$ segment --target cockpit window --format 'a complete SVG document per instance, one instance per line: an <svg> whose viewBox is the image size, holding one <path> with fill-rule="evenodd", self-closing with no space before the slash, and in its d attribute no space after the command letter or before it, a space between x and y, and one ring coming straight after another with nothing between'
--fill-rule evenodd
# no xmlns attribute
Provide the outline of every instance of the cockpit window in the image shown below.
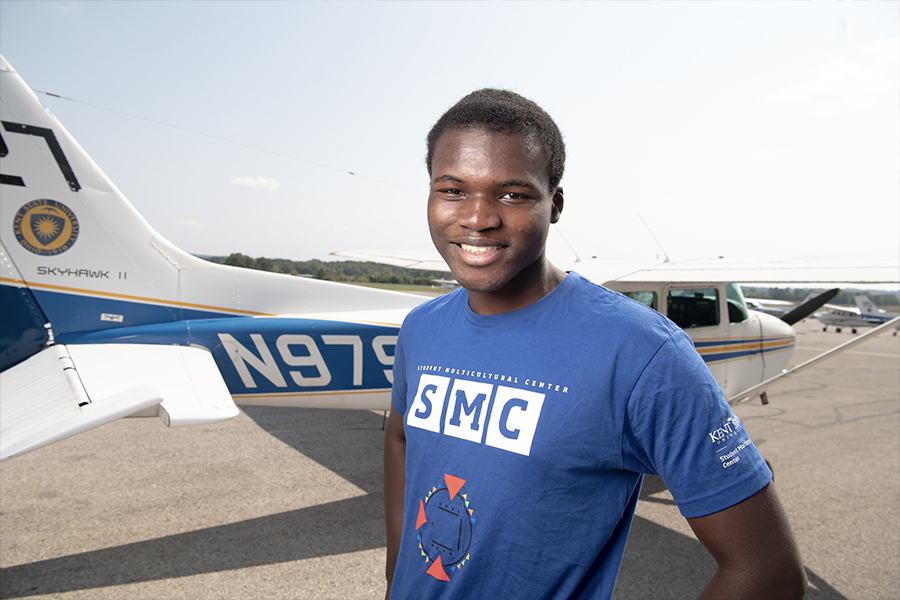
<svg viewBox="0 0 900 600"><path fill-rule="evenodd" d="M738 323L748 319L749 315L746 303L739 285L734 283L728 283L726 286L726 298L728 306L729 323Z"/></svg>
<svg viewBox="0 0 900 600"><path fill-rule="evenodd" d="M717 288L698 288L696 289L682 289L670 290L668 295L667 316L681 328L686 329L719 325L719 294Z"/></svg>

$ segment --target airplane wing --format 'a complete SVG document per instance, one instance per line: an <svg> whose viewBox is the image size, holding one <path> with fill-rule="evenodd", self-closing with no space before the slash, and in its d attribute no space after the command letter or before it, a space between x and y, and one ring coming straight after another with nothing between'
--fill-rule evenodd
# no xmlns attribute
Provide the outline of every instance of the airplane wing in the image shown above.
<svg viewBox="0 0 900 600"><path fill-rule="evenodd" d="M790 258L692 259L666 262L633 260L586 259L572 263L556 265L565 270L573 270L600 284L613 281L624 282L650 282L697 283L727 281L745 283L857 283L864 284L897 283L900 279L900 255L872 255L868 256L794 257ZM436 252L392 251L388 250L332 251L334 256L374 262L408 268L448 271L448 267Z"/></svg>
<svg viewBox="0 0 900 600"><path fill-rule="evenodd" d="M21 363L0 373L2 428L0 432L0 462L120 418L149 412L157 415L169 426L211 423L235 417L238 411L210 353L203 348L138 344L86 344L82 345L52 345Z"/></svg>
<svg viewBox="0 0 900 600"><path fill-rule="evenodd" d="M850 340L816 356L779 374L728 398L729 405L752 399L765 392L768 388L786 378L794 375L810 366L846 350L864 341L871 336L879 335L896 325L900 325L900 315L891 320L863 334L850 339Z"/></svg>
<svg viewBox="0 0 900 600"><path fill-rule="evenodd" d="M360 250L358 251L342 251L329 253L333 255L345 258L372 262L404 268L439 271L449 271L449 268L437 252L398 251L382 250Z"/></svg>
<svg viewBox="0 0 900 600"><path fill-rule="evenodd" d="M626 282L633 281L696 282L709 282L728 281L744 283L813 283L831 282L840 283L896 283L900 278L900 255L878 255L877 256L799 257L779 259L731 259L723 258L673 261L649 266L619 277L605 279ZM589 276L590 262L585 260L586 267L576 268L580 273Z"/></svg>

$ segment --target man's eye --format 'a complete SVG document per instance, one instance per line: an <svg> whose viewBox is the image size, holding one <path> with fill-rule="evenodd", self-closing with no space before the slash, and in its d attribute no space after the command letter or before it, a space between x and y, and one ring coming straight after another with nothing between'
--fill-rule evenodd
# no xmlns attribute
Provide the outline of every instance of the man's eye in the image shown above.
<svg viewBox="0 0 900 600"><path fill-rule="evenodd" d="M512 192L507 192L500 197L501 200L505 200L515 202L519 202L527 200L528 196L524 194Z"/></svg>
<svg viewBox="0 0 900 600"><path fill-rule="evenodd" d="M463 191L453 188L439 190L441 194L451 197L463 197Z"/></svg>

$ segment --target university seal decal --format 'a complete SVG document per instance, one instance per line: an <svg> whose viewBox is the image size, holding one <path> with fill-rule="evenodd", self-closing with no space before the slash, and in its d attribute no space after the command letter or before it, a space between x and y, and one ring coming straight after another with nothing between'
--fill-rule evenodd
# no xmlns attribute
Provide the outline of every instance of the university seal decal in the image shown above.
<svg viewBox="0 0 900 600"><path fill-rule="evenodd" d="M69 249L75 242L79 233L79 224L74 212L61 202L45 199L40 199L28 203L21 207L14 217L13 224L14 234L19 243L30 252L43 256L50 256L57 255Z"/></svg>
<svg viewBox="0 0 900 600"><path fill-rule="evenodd" d="M434 486L423 501L420 498L416 529L420 552L428 566L426 573L441 581L450 581L450 575L461 568L470 558L470 550L478 541L474 526L473 510L469 506L469 501L463 489L466 481L445 473L443 487Z"/></svg>

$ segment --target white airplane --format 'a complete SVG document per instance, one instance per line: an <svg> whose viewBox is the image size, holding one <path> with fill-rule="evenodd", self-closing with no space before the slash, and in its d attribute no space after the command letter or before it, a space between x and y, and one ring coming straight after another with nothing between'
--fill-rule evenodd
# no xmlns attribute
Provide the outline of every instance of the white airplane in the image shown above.
<svg viewBox="0 0 900 600"><path fill-rule="evenodd" d="M823 306L840 292L839 287L824 292L818 291L812 291L799 303L767 299L745 298L749 309L775 316L791 324L796 323Z"/></svg>
<svg viewBox="0 0 900 600"><path fill-rule="evenodd" d="M849 327L853 333L857 334L857 328L866 327L876 327L896 318L898 314L889 312L879 308L865 295L858 295L854 297L857 308L826 305L827 310L816 314L816 318L823 324L823 331L827 331L829 325L834 326L837 333L841 332L842 328ZM898 335L895 329L894 335Z"/></svg>
<svg viewBox="0 0 900 600"><path fill-rule="evenodd" d="M159 416L169 426L210 423L236 416L236 404L389 410L394 346L402 319L423 297L208 263L178 249L154 231L7 63L0 56L0 303L0 460L4 460L124 416ZM898 263L866 261L863 272L834 260L803 262L795 260L761 270L748 263L668 263L645 268L594 261L579 264L578 271L656 307L686 328L731 401L758 396L782 374L795 342L791 326L773 317L748 311L738 285L721 281L897 281Z"/></svg>

